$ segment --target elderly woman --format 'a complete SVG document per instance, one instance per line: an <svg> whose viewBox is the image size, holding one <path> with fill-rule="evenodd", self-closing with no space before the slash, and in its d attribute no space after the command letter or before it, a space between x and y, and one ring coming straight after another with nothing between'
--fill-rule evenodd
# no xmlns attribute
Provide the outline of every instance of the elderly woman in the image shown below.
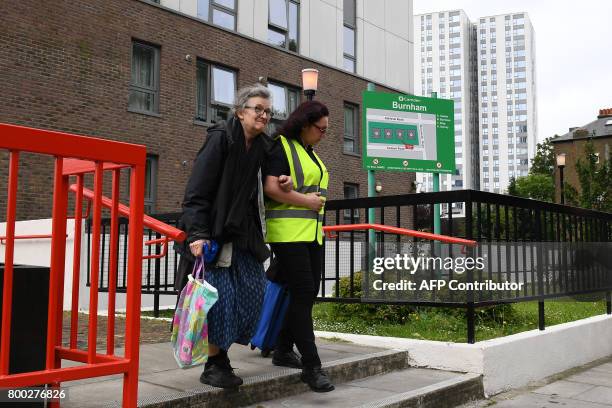
<svg viewBox="0 0 612 408"><path fill-rule="evenodd" d="M263 238L263 195L261 169L271 146L271 140L264 132L272 115L270 90L260 84L238 90L232 117L209 128L206 141L197 156L184 196L182 223L188 235L189 250L194 257L202 255L204 245L214 240L220 243L221 249L218 257L205 273L205 279L218 289L219 299L208 313L209 359L199 380L203 383L222 388L233 388L242 384L242 379L235 375L229 361L227 350L234 343L247 345L253 334L259 317L265 285L265 276L262 263L270 255ZM283 176L278 184L287 191L291 188L291 177ZM189 267L185 267L187 256L182 256L178 275L189 273ZM185 276L177 276L177 288L184 284Z"/></svg>

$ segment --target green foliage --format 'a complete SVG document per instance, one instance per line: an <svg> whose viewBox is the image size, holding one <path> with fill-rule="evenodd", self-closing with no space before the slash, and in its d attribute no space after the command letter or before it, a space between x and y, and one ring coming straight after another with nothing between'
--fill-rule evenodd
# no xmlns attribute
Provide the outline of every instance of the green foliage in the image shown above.
<svg viewBox="0 0 612 408"><path fill-rule="evenodd" d="M366 322L357 315L348 320L338 319L332 309L334 305L329 303L316 304L313 310L314 325L316 330L420 339L443 341L466 342L466 320L453 314L458 314L459 308L452 313L443 312L439 309L428 307L419 307L417 311L409 316L409 320L402 324L397 324L386 322ZM480 341L509 335L538 328L538 301L512 304L512 315L497 313L494 319L486 316L489 312L476 309L476 340ZM579 301L568 299L550 300L545 302L545 319L547 327L558 324L574 321L596 315L604 314L606 309L605 300L591 301Z"/></svg>
<svg viewBox="0 0 612 408"><path fill-rule="evenodd" d="M528 176L515 178L511 177L508 189L508 194L515 196L550 202L554 202L555 196L554 172L555 164L555 159L554 150L551 141L552 138L547 138L544 142L538 143L535 156L532 160L532 164Z"/></svg>
<svg viewBox="0 0 612 408"><path fill-rule="evenodd" d="M413 306L397 305L371 304L350 303L333 303L332 309L336 317L342 319L349 319L354 317L358 317L370 322L376 321L380 322L401 323L405 322L415 310ZM339 285L339 295L343 298L351 298L351 284L349 277L341 277ZM355 272L353 282L353 297L361 298L362 292L362 272Z"/></svg>
<svg viewBox="0 0 612 408"><path fill-rule="evenodd" d="M356 318L369 323L380 323L403 324L411 320L419 320L436 313L461 320L466 318L466 308L436 307L438 308L405 305L366 304L358 303L341 303L335 302L330 306L333 319L346 322ZM481 308L476 310L476 319L478 324L490 324L507 320L512 318L514 311L510 302L499 305ZM353 297L361 298L362 290L362 272L355 272L353 283ZM340 297L351 298L349 277L341 277L339 291ZM427 299L420 300L450 300L450 292L447 286L433 294ZM454 302L460 302L465 301L465 292L455 294ZM465 282L466 274L454 275L454 279Z"/></svg>
<svg viewBox="0 0 612 408"><path fill-rule="evenodd" d="M508 194L514 196L518 196L518 194L516 186L516 179L515 177L511 177L509 181L508 190Z"/></svg>
<svg viewBox="0 0 612 408"><path fill-rule="evenodd" d="M547 175L552 179L555 166L555 158L554 149L551 141L553 138L549 137L544 140L544 142L536 144L536 153L534 157L531 161L531 167L529 172L530 174Z"/></svg>
<svg viewBox="0 0 612 408"><path fill-rule="evenodd" d="M550 202L554 202L555 190L553 179L551 176L544 174L532 173L527 176L517 178L514 183L513 188L514 195L521 197Z"/></svg>
<svg viewBox="0 0 612 408"><path fill-rule="evenodd" d="M601 163L597 163L598 159L592 142L590 139L585 145L584 155L577 160L575 167L580 186L580 192L573 186L568 183L564 183L564 186L568 203L585 208L609 212L612 212L612 160L606 160L602 157L599 159Z"/></svg>

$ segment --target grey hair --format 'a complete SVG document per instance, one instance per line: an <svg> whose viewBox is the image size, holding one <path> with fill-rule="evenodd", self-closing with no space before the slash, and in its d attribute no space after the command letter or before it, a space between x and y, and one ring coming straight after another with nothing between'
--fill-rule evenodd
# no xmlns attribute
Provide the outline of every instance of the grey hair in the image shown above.
<svg viewBox="0 0 612 408"><path fill-rule="evenodd" d="M232 112L234 115L245 108L249 99L255 97L260 97L272 101L272 97L271 93L267 87L259 83L253 85L244 87L238 90L236 94L234 105L232 109Z"/></svg>

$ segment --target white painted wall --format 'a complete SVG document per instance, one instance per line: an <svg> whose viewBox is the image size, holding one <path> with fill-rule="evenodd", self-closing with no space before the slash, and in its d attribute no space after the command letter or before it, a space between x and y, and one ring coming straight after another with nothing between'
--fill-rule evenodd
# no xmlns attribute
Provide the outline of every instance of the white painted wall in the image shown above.
<svg viewBox="0 0 612 408"><path fill-rule="evenodd" d="M533 330L505 337L469 344L350 334L330 332L314 332L317 337L334 337L364 345L403 350L408 351L410 362L413 366L474 373L483 375L484 388L486 395L492 395L515 388L524 386L530 383L601 358L612 355L612 315L600 315L577 321L548 327L545 331Z"/></svg>
<svg viewBox="0 0 612 408"><path fill-rule="evenodd" d="M14 263L17 264L50 267L51 239L15 240ZM64 310L71 310L74 240L74 220L68 220L67 227L66 251L64 285ZM83 226L82 230L81 261L79 285L79 311L89 311L89 297L90 289L87 285L87 237ZM16 223L16 235L51 234L51 219L21 221ZM174 308L176 301L176 295L162 295L160 299L160 308ZM108 293L100 292L98 296L98 311L104 313L108 307ZM154 295L142 295L142 310L152 310L154 302ZM126 307L126 295L119 292L116 296L116 311L124 311ZM6 245L0 244L0 263L4 263ZM5 236L6 223L0 223L0 236ZM171 247L168 253L173 254ZM108 246L108 238L106 241Z"/></svg>
<svg viewBox="0 0 612 408"><path fill-rule="evenodd" d="M51 258L51 238L42 238L38 239L15 240L14 257L14 264L49 267ZM73 258L74 260L74 220L67 220L67 227L66 250L65 264L64 291L64 310L70 309L71 305ZM36 235L51 234L52 228L51 218L50 219L36 220L20 221L15 224L15 235ZM5 263L6 245L0 242L0 263ZM0 223L0 236L6 236L6 223Z"/></svg>
<svg viewBox="0 0 612 408"><path fill-rule="evenodd" d="M412 16L413 0L357 0L356 75L408 93L413 93L413 21ZM343 0L301 0L299 7L299 54L339 69L343 70ZM238 0L237 5L237 32L248 37L267 43L269 4L268 0ZM160 4L165 7L197 18L197 0L161 0Z"/></svg>

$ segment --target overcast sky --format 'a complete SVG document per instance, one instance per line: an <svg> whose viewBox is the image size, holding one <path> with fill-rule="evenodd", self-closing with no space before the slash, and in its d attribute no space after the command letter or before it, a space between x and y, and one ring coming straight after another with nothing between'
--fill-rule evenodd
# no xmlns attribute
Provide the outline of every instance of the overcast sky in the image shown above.
<svg viewBox="0 0 612 408"><path fill-rule="evenodd" d="M470 21L477 22L479 17L492 15L521 12L528 12L535 31L536 51L536 76L538 120L538 139L542 140L546 137L567 132L569 127L580 126L595 120L599 109L612 106L612 50L610 43L612 36L612 1L602 0L559 1L545 0L514 0L496 1L474 0L414 0L414 14L460 9L465 11Z"/></svg>

